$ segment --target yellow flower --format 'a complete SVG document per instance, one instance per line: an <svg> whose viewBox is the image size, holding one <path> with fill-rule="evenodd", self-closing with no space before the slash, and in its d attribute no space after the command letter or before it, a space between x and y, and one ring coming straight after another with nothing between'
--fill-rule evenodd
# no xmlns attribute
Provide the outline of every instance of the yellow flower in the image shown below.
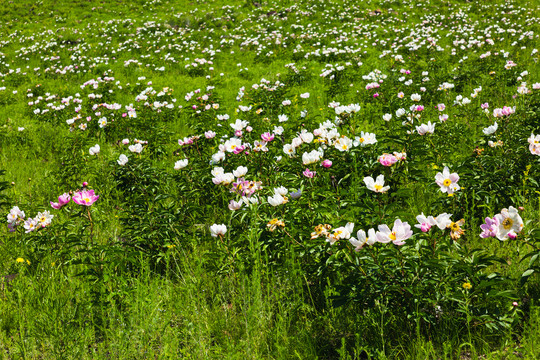
<svg viewBox="0 0 540 360"><path fill-rule="evenodd" d="M462 287L467 290L470 290L472 288L472 284L471 286L470 282L466 282L464 283L463 283Z"/></svg>
<svg viewBox="0 0 540 360"><path fill-rule="evenodd" d="M269 229L269 231L273 232L276 228L277 227L283 227L285 226L284 222L276 218L274 218L268 222L267 226Z"/></svg>
<svg viewBox="0 0 540 360"><path fill-rule="evenodd" d="M20 257L16 259L16 262L20 263L24 263L26 261L22 258Z"/></svg>
<svg viewBox="0 0 540 360"><path fill-rule="evenodd" d="M451 222L451 224L447 226L451 231L451 236L452 240L455 240L461 237L461 236L465 231L460 227L464 225L465 221L466 220L462 219L456 222Z"/></svg>

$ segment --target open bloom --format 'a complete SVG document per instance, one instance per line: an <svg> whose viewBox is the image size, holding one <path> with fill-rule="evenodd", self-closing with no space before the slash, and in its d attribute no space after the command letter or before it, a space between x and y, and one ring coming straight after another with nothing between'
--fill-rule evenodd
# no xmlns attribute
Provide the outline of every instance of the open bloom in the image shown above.
<svg viewBox="0 0 540 360"><path fill-rule="evenodd" d="M222 237L227 232L227 228L226 225L222 224L213 224L210 228L211 236L214 237Z"/></svg>
<svg viewBox="0 0 540 360"><path fill-rule="evenodd" d="M117 161L117 163L121 166L123 166L127 164L128 160L129 160L127 156L123 154L122 153Z"/></svg>
<svg viewBox="0 0 540 360"><path fill-rule="evenodd" d="M376 234L378 242L385 243L392 242L396 245L401 245L405 244L405 240L409 239L413 233L410 226L407 222L403 222L399 219L396 219L393 226L391 231L386 224L377 226L379 231Z"/></svg>
<svg viewBox="0 0 540 360"><path fill-rule="evenodd" d="M175 170L179 170L186 167L188 164L188 159L182 159L184 160L179 160L175 162L174 168Z"/></svg>
<svg viewBox="0 0 540 360"><path fill-rule="evenodd" d="M100 146L98 144L94 145L96 146L90 147L89 152L89 154L93 156L94 155L95 155L99 154L100 150Z"/></svg>
<svg viewBox="0 0 540 360"><path fill-rule="evenodd" d="M326 241L330 243L330 245L334 245L333 244L341 239L348 239L350 238L354 228L354 223L349 222L344 226L336 228L333 232L326 235L327 239Z"/></svg>
<svg viewBox="0 0 540 360"><path fill-rule="evenodd" d="M437 173L435 177L436 183L440 186L440 190L444 193L452 194L456 191L460 189L460 187L457 183L459 180L459 175L456 173L450 173L448 167L445 166L442 173Z"/></svg>
<svg viewBox="0 0 540 360"><path fill-rule="evenodd" d="M523 228L523 221L519 214L517 209L510 205L509 209L502 209L500 214L495 215L495 219L499 222L498 229L496 237L500 240L506 240L509 238L515 238L518 233L520 233Z"/></svg>
<svg viewBox="0 0 540 360"><path fill-rule="evenodd" d="M432 124L429 120L428 124L421 124L420 126L416 126L416 129L419 135L424 135L428 133L432 134L434 132L435 124Z"/></svg>
<svg viewBox="0 0 540 360"><path fill-rule="evenodd" d="M480 235L481 238L496 237L498 232L499 224L500 226L499 222L496 217L492 218L486 217L485 219L485 223L480 226L481 230L482 228L482 232Z"/></svg>
<svg viewBox="0 0 540 360"><path fill-rule="evenodd" d="M375 180L371 177L364 177L364 181L368 189L375 192L379 193L383 193L389 190L391 186L384 186L384 175L380 174L382 175L377 176L376 180Z"/></svg>
<svg viewBox="0 0 540 360"><path fill-rule="evenodd" d="M359 251L360 250L366 245L370 246L376 243L377 239L375 231L372 227L371 229L368 230L367 237L364 230L358 230L357 234L357 238L350 237L349 242L355 247L355 251Z"/></svg>
<svg viewBox="0 0 540 360"><path fill-rule="evenodd" d="M51 206L55 209L59 209L68 203L71 199L69 193L64 193L58 197L58 203L50 202Z"/></svg>
<svg viewBox="0 0 540 360"><path fill-rule="evenodd" d="M73 195L73 201L77 204L86 206L90 206L98 200L99 196L94 194L94 190L83 190L78 192Z"/></svg>
<svg viewBox="0 0 540 360"><path fill-rule="evenodd" d="M276 206L278 206L287 203L288 201L287 197L280 195L282 194L277 193L272 197L269 196L267 199L269 204L275 207Z"/></svg>
<svg viewBox="0 0 540 360"><path fill-rule="evenodd" d="M379 163L383 165L384 166L391 166L397 162L398 160L398 158L392 154L384 153L378 158Z"/></svg>

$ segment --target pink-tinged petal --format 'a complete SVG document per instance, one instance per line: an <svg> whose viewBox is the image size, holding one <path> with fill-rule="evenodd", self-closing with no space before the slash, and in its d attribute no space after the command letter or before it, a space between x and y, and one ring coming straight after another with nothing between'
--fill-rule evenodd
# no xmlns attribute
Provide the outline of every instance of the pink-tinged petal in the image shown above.
<svg viewBox="0 0 540 360"><path fill-rule="evenodd" d="M452 182L453 183L457 183L455 182L459 181L459 175L457 173L454 173L450 174L449 178Z"/></svg>
<svg viewBox="0 0 540 360"><path fill-rule="evenodd" d="M50 203L53 208L58 210L59 209L63 206L58 203L50 202Z"/></svg>

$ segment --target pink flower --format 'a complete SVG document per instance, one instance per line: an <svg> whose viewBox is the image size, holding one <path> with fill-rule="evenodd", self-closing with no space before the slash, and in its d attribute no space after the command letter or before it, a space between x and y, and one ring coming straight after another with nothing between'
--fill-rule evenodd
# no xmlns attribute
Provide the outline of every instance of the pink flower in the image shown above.
<svg viewBox="0 0 540 360"><path fill-rule="evenodd" d="M242 131L240 130L236 130L234 134L235 134L236 137L241 137L242 135Z"/></svg>
<svg viewBox="0 0 540 360"><path fill-rule="evenodd" d="M446 107L445 104L441 104L443 103L437 105L438 111L442 111L441 112L445 110Z"/></svg>
<svg viewBox="0 0 540 360"><path fill-rule="evenodd" d="M205 132L204 135L205 133L205 138L210 139L214 138L216 135L216 133L210 130L210 131Z"/></svg>
<svg viewBox="0 0 540 360"><path fill-rule="evenodd" d="M262 134L261 135L262 140L266 141L267 142L271 142L274 138L275 136L269 132L266 132Z"/></svg>
<svg viewBox="0 0 540 360"><path fill-rule="evenodd" d="M489 108L489 104L487 103L483 103L485 104L481 104L481 109L485 110L483 109L487 109Z"/></svg>
<svg viewBox="0 0 540 360"><path fill-rule="evenodd" d="M393 226L391 231L387 225L379 225L378 228L379 231L376 234L377 240L382 243L394 242L393 243L399 246L405 244L405 241L413 235L410 225L406 222L402 222L400 219L396 219Z"/></svg>
<svg viewBox="0 0 540 360"><path fill-rule="evenodd" d="M67 193L65 193L58 197L58 203L50 202L51 206L55 209L59 209L65 205L70 202L71 198L69 194Z"/></svg>
<svg viewBox="0 0 540 360"><path fill-rule="evenodd" d="M398 158L392 154L384 153L378 159L379 162L384 166L391 166L398 161Z"/></svg>
<svg viewBox="0 0 540 360"><path fill-rule="evenodd" d="M456 183L459 181L459 175L456 173L450 173L448 168L449 167L445 166L442 173L440 172L436 174L435 179L436 183L440 186L440 190L444 193L448 193L450 195L454 193L454 191L460 190L460 186Z"/></svg>
<svg viewBox="0 0 540 360"><path fill-rule="evenodd" d="M313 178L315 176L316 172L314 171L312 171L307 168L306 169L303 173L303 175L307 177L308 178Z"/></svg>
<svg viewBox="0 0 540 360"><path fill-rule="evenodd" d="M380 95L377 93L376 93L372 95L374 96L372 97L376 98Z"/></svg>
<svg viewBox="0 0 540 360"><path fill-rule="evenodd" d="M322 161L321 166L322 166L326 168L330 168L332 166L332 162L333 161L326 159Z"/></svg>
<svg viewBox="0 0 540 360"><path fill-rule="evenodd" d="M492 218L486 217L485 219L485 223L480 226L480 227L483 231L480 235L481 238L496 237L498 230L499 222L497 218L496 217Z"/></svg>
<svg viewBox="0 0 540 360"><path fill-rule="evenodd" d="M77 204L87 206L91 206L94 202L98 200L99 196L94 194L94 190L83 190L78 192L73 195L73 201Z"/></svg>

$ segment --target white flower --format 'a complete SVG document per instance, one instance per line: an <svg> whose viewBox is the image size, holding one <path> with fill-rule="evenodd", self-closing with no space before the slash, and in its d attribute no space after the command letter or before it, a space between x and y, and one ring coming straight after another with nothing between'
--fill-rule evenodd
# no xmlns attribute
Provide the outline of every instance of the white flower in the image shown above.
<svg viewBox="0 0 540 360"><path fill-rule="evenodd" d="M90 148L89 151L90 155L95 155L99 154L100 150L100 147L97 143L96 145Z"/></svg>
<svg viewBox="0 0 540 360"><path fill-rule="evenodd" d="M118 159L117 162L120 166L122 166L126 165L128 161L128 157L126 155L122 154L121 154Z"/></svg>
<svg viewBox="0 0 540 360"><path fill-rule="evenodd" d="M134 145L130 145L128 148L131 152L140 153L142 152L143 148L142 144L138 143Z"/></svg>
<svg viewBox="0 0 540 360"><path fill-rule="evenodd" d="M288 199L278 193L273 195L272 197L268 196L267 200L269 204L275 207L281 205L281 204L285 204L288 200Z"/></svg>
<svg viewBox="0 0 540 360"><path fill-rule="evenodd" d="M289 193L288 192L287 188L286 188L282 186L278 188L274 188L274 193L277 194L284 196L285 196Z"/></svg>
<svg viewBox="0 0 540 360"><path fill-rule="evenodd" d="M356 137L354 142L353 143L354 146L359 146L359 145L363 147L370 144L374 144L377 143L376 136L375 134L371 133L366 133L362 131L360 137Z"/></svg>
<svg viewBox="0 0 540 360"><path fill-rule="evenodd" d="M218 237L218 236L222 237L227 232L227 228L226 225L222 224L218 225L219 224L213 224L210 228L211 236L214 237Z"/></svg>
<svg viewBox="0 0 540 360"><path fill-rule="evenodd" d="M501 213L496 215L495 216L499 224L497 234L497 238L500 240L506 240L511 237L515 237L523 228L523 221L519 214L517 209L510 205L509 209L502 209Z"/></svg>
<svg viewBox="0 0 540 360"><path fill-rule="evenodd" d="M233 175L237 178L243 177L247 173L248 169L247 167L242 166L238 166L236 170L233 170Z"/></svg>
<svg viewBox="0 0 540 360"><path fill-rule="evenodd" d="M51 215L49 211L47 210L43 212L38 212L38 213L35 219L36 225L38 225L42 227L44 227L48 226L51 222L54 216L55 215Z"/></svg>
<svg viewBox="0 0 540 360"><path fill-rule="evenodd" d="M498 128L498 124L496 121L494 124L490 126L483 129L483 133L486 135L490 135L496 132Z"/></svg>
<svg viewBox="0 0 540 360"><path fill-rule="evenodd" d="M307 152L302 155L303 165L308 165L317 162L321 159L322 155L319 151L315 150L314 150L309 153L307 153Z"/></svg>
<svg viewBox="0 0 540 360"><path fill-rule="evenodd" d="M341 239L348 239L350 238L354 228L354 223L353 223L348 222L345 226L334 229L332 233L327 235L327 237L326 241L330 243L330 245L332 245L336 242Z"/></svg>
<svg viewBox="0 0 540 360"><path fill-rule="evenodd" d="M388 114L388 113L384 115L383 116L383 120L386 121L390 121L392 118L392 114Z"/></svg>
<svg viewBox="0 0 540 360"><path fill-rule="evenodd" d="M363 248L363 246L367 245L371 246L377 242L377 239L375 231L372 227L368 232L367 237L364 230L359 230L357 233L357 239L352 237L348 241L355 247L355 251L358 251Z"/></svg>
<svg viewBox="0 0 540 360"><path fill-rule="evenodd" d="M240 209L242 206L243 202L241 201L239 201L231 200L228 206L228 207L231 211L235 211Z"/></svg>
<svg viewBox="0 0 540 360"><path fill-rule="evenodd" d="M104 117L103 117L98 120L99 126L101 128L102 128L106 127L107 123L108 123L106 118Z"/></svg>
<svg viewBox="0 0 540 360"><path fill-rule="evenodd" d="M284 128L281 126L275 126L273 130L273 133L276 135L282 135L284 131Z"/></svg>
<svg viewBox="0 0 540 360"><path fill-rule="evenodd" d="M371 177L364 177L364 182L369 190L379 193L383 193L389 190L391 186L384 186L384 175L380 174L382 175L377 176L376 180L375 180Z"/></svg>
<svg viewBox="0 0 540 360"><path fill-rule="evenodd" d="M412 94L411 96L411 100L417 102L421 100L421 95L414 93L416 94Z"/></svg>
<svg viewBox="0 0 540 360"><path fill-rule="evenodd" d="M429 120L428 124L421 124L420 126L416 126L416 129L419 135L424 135L428 133L432 134L434 132L435 124L432 124Z"/></svg>
<svg viewBox="0 0 540 360"><path fill-rule="evenodd" d="M228 139L225 143L225 148L227 152L234 152L237 148L242 146L242 142L240 139L236 138L230 138L232 139Z"/></svg>
<svg viewBox="0 0 540 360"><path fill-rule="evenodd" d="M188 159L182 159L184 160L179 160L175 162L174 168L175 170L179 170L186 167L188 164Z"/></svg>
<svg viewBox="0 0 540 360"><path fill-rule="evenodd" d="M215 163L217 163L225 159L226 155L224 152L220 151L212 155L212 161Z"/></svg>
<svg viewBox="0 0 540 360"><path fill-rule="evenodd" d="M456 173L450 173L448 168L449 167L445 166L442 173L441 172L437 173L435 177L436 183L440 186L440 190L444 193L448 193L450 195L454 193L454 191L460 190L460 186L456 183L459 181L459 175Z"/></svg>
<svg viewBox="0 0 540 360"><path fill-rule="evenodd" d="M281 122L285 122L289 119L287 115L278 115L278 120L281 124Z"/></svg>

